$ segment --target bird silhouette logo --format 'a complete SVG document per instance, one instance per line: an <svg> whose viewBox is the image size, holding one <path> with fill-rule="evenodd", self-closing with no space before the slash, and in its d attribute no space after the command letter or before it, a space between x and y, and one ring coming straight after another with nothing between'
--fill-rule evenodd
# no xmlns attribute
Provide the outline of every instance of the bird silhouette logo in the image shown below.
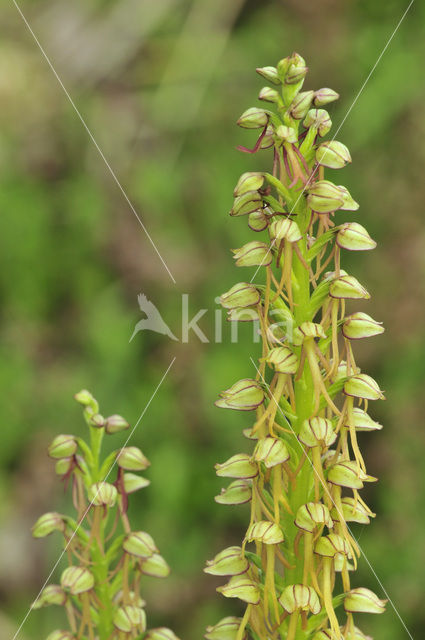
<svg viewBox="0 0 425 640"><path fill-rule="evenodd" d="M178 338L177 338L163 319L160 313L154 304L143 294L138 294L138 302L140 310L147 316L136 324L132 335L129 341L130 343L137 333L144 330L148 330L165 335L178 342Z"/></svg>

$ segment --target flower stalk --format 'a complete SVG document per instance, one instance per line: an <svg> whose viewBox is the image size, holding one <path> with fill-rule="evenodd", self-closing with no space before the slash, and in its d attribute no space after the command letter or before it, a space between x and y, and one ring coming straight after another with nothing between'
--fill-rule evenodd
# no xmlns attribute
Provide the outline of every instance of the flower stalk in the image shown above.
<svg viewBox="0 0 425 640"><path fill-rule="evenodd" d="M232 547L232 558L239 568L245 566L243 574L226 570L230 581L218 589L227 598L237 598L246 604L243 618L226 618L207 630L206 640L322 640L352 640L365 637L354 625L353 613L360 612L383 613L386 604L366 588L352 588L352 577L360 552L350 529L350 522L368 523L374 515L358 493L366 483L377 480L367 473L356 432L381 428L367 413L369 401L385 397L374 379L360 371L353 352L354 340L381 334L383 326L364 312L351 312L351 302L371 298L364 286L341 267L343 252L371 250L377 245L361 224L344 220L344 212L355 212L359 207L346 188L325 178L325 169L341 169L352 161L348 148L339 141L322 139L333 126L329 115L323 107L340 97L332 89L301 91L308 70L302 57L295 53L273 66L256 70L274 86L262 88L259 97L274 109L250 108L237 121L242 128L261 130L254 148L239 147L243 151L253 153L268 148L272 156L271 172L245 172L237 182L231 216L247 218L249 228L262 237L234 250L236 265L263 271L265 284L239 282L220 298L231 320L257 321L263 342L255 377L236 382L217 400L217 407L256 412L251 428L243 432L254 443L252 454L235 454L226 462L216 465L217 475L232 478L232 484L215 499L222 504L241 504L250 501L250 521L240 547Z"/></svg>
<svg viewBox="0 0 425 640"><path fill-rule="evenodd" d="M126 640L143 637L147 640L179 640L172 631L164 627L147 630L145 603L139 592L141 576L167 577L169 568L149 534L143 531L132 532L127 513L129 495L147 486L150 481L135 473L146 470L150 463L138 447L123 447L102 459L102 444L104 436L127 430L130 424L118 414L105 418L99 412L98 403L88 391L83 390L74 397L83 407L83 414L89 430L89 442L71 435L57 435L47 450L56 463L56 472L67 486L71 485L73 502L77 515L76 519L56 513L48 513L41 516L32 528L33 537L44 537L57 530L63 535L68 567L61 573L60 584L46 586L33 604L32 610L55 604L64 607L69 630L54 630L46 640ZM113 472L115 481L107 481Z"/></svg>

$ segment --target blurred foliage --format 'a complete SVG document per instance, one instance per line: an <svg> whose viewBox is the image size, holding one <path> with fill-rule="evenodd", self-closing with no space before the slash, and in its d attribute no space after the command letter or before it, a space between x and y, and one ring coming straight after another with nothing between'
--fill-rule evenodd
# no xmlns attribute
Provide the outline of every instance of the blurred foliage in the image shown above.
<svg viewBox="0 0 425 640"><path fill-rule="evenodd" d="M43 544L32 541L28 528L43 510L66 509L68 498L63 495L44 450L53 434L84 429L71 395L84 386L92 390L106 411L117 411L135 423L174 355L177 360L132 438L151 460L151 486L131 506L133 520L140 528L146 522L173 569L172 578L156 584L146 595L155 622L169 625L185 640L201 638L205 625L238 608L214 594L214 581L200 572L206 558L239 538L247 512L214 504L213 497L221 488L212 466L243 447L243 416L221 413L211 405L219 390L252 372L247 354L254 353L250 328L242 327L237 345L230 342L229 326L224 326L222 344L202 344L194 334L188 344L175 343L162 336L143 332L128 342L139 316L136 297L141 290L155 303L175 333L179 334L182 292L190 294L190 312L209 308L199 325L212 339L216 296L238 279L228 251L250 237L243 222L227 218L233 186L242 171L258 168L266 159L237 153L236 144L250 144L250 134L237 129L233 123L262 85L254 70L297 49L310 63L308 87L331 86L343 96L330 112L337 128L408 4L403 0L317 0L244 0L124 0L22 1L21 8L177 281L174 285L11 1L1 5L0 80L0 253L1 344L0 557L1 636L11 638L59 555L58 541L53 538ZM361 364L386 388L387 404L373 415L386 425L383 433L363 437L370 471L381 479L367 496L379 516L359 542L414 638L420 637L425 621L422 598L425 588L423 530L425 525L423 383L425 373L423 176L425 119L423 81L425 4L416 2L337 135L352 151L353 165L344 172L344 182L361 205L360 214L379 246L372 256L346 258L346 263L374 295L367 309L386 325L386 335L359 347ZM408 636L392 608L367 629L377 640L397 640ZM36 611L28 617L19 638L42 639L55 624L56 611ZM362 561L360 583L382 593L367 563Z"/></svg>

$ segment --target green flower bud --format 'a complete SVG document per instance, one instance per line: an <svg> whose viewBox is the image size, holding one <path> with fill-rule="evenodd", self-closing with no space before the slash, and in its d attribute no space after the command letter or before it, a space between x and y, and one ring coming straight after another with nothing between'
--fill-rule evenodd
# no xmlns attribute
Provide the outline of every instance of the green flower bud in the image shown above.
<svg viewBox="0 0 425 640"><path fill-rule="evenodd" d="M237 121L237 123L240 127L250 129L256 129L265 127L268 123L269 119L269 113L263 109L255 107L253 107L246 110L240 117Z"/></svg>
<svg viewBox="0 0 425 640"><path fill-rule="evenodd" d="M246 172L241 175L238 181L234 190L234 196L237 197L243 195L248 192L257 192L262 186L264 182L264 175L259 172Z"/></svg>
<svg viewBox="0 0 425 640"><path fill-rule="evenodd" d="M282 101L279 94L276 90L266 86L262 88L259 94L259 99L268 102L277 104Z"/></svg>
<svg viewBox="0 0 425 640"><path fill-rule="evenodd" d="M48 452L49 456L56 459L65 458L73 456L76 452L78 447L76 438L74 436L61 434L61 435L56 436L48 448Z"/></svg>
<svg viewBox="0 0 425 640"><path fill-rule="evenodd" d="M324 504L320 503L308 502L308 503L300 506L296 515L295 521L296 526L305 531L312 533L321 525L325 525L329 528L333 528L333 522L330 515L329 510Z"/></svg>
<svg viewBox="0 0 425 640"><path fill-rule="evenodd" d="M250 484L243 480L236 480L230 484L227 488L221 490L221 493L213 498L217 503L225 505L234 505L247 503L251 500L252 494L252 488Z"/></svg>
<svg viewBox="0 0 425 640"><path fill-rule="evenodd" d="M83 390L74 395L75 400L81 405L90 409L92 413L97 413L99 407L97 402L90 392L86 390Z"/></svg>
<svg viewBox="0 0 425 640"><path fill-rule="evenodd" d="M117 490L115 486L109 483L105 482L100 482L91 485L88 490L88 498L92 505L97 506L104 506L113 507L116 503L117 498L118 494Z"/></svg>
<svg viewBox="0 0 425 640"><path fill-rule="evenodd" d="M359 205L352 197L347 189L343 185L338 185L338 189L339 189L342 195L343 201L343 205L339 208L342 210L355 211L359 209Z"/></svg>
<svg viewBox="0 0 425 640"><path fill-rule="evenodd" d="M332 126L332 122L330 117L327 111L322 109L312 109L308 111L308 112L302 124L307 128L313 127L317 130L318 134L322 137L328 133Z"/></svg>
<svg viewBox="0 0 425 640"><path fill-rule="evenodd" d="M143 574L153 577L162 578L168 577L170 573L170 569L166 561L161 555L157 554L153 554L152 556L142 561L142 567L141 569Z"/></svg>
<svg viewBox="0 0 425 640"><path fill-rule="evenodd" d="M215 406L222 408L231 408L229 409L248 411L257 408L264 400L264 391L257 381L250 379L243 379L238 381L228 389L220 393L220 399L215 402Z"/></svg>
<svg viewBox="0 0 425 640"><path fill-rule="evenodd" d="M314 105L317 107L323 106L338 99L339 98L339 94L333 90L329 88L322 88L314 92Z"/></svg>
<svg viewBox="0 0 425 640"><path fill-rule="evenodd" d="M248 225L250 229L256 232L260 232L266 229L269 223L268 219L264 211L262 209L253 212L249 214L248 219Z"/></svg>
<svg viewBox="0 0 425 640"><path fill-rule="evenodd" d="M330 467L327 478L328 482L335 485L354 489L362 489L364 481L371 482L376 481L376 478L368 475L361 469L355 461L341 461L343 462L338 462Z"/></svg>
<svg viewBox="0 0 425 640"><path fill-rule="evenodd" d="M376 248L376 243L370 236L364 227L358 223L354 222L350 222L342 225L336 236L336 242L339 247L349 250L358 251L370 250Z"/></svg>
<svg viewBox="0 0 425 640"><path fill-rule="evenodd" d="M229 290L220 296L220 303L224 308L229 309L254 306L259 303L261 297L258 289L253 285L249 283L242 283L244 282L236 284Z"/></svg>
<svg viewBox="0 0 425 640"><path fill-rule="evenodd" d="M120 450L117 454L117 463L119 467L125 470L132 471L141 471L146 469L150 466L150 462L144 455L140 449L132 446L133 447L125 447Z"/></svg>
<svg viewBox="0 0 425 640"><path fill-rule="evenodd" d="M326 338L327 336L321 324L316 323L312 322L303 322L298 328L302 335L306 338Z"/></svg>
<svg viewBox="0 0 425 640"><path fill-rule="evenodd" d="M377 322L367 314L362 312L356 312L346 317L342 326L342 332L345 338L352 339L357 339L376 336L385 332L381 322Z"/></svg>
<svg viewBox="0 0 425 640"><path fill-rule="evenodd" d="M216 625L207 627L205 636L206 640L236 640L238 630L242 619L231 616L221 619ZM244 633L242 640L246 640L246 633Z"/></svg>
<svg viewBox="0 0 425 640"><path fill-rule="evenodd" d="M70 472L75 466L75 461L74 457L69 457L67 458L62 458L58 459L55 465L55 473L60 476L63 476Z"/></svg>
<svg viewBox="0 0 425 640"><path fill-rule="evenodd" d="M321 609L319 598L314 588L301 584L293 584L285 587L279 599L279 602L285 611L289 614L299 611L311 612L313 615L317 615Z"/></svg>
<svg viewBox="0 0 425 640"><path fill-rule="evenodd" d="M47 638L46 640L75 640L75 635L67 631L61 630L54 630L56 631L51 632Z"/></svg>
<svg viewBox="0 0 425 640"><path fill-rule="evenodd" d="M225 477L243 479L247 479L255 477L258 473L258 467L248 454L244 454L240 453L233 456L225 462L221 464L218 463L215 465L216 473L219 477Z"/></svg>
<svg viewBox="0 0 425 640"><path fill-rule="evenodd" d="M318 214L323 213L329 213L338 210L343 206L344 202L342 193L338 187L333 183L327 180L319 180L312 184L307 190L307 202L309 207Z"/></svg>
<svg viewBox="0 0 425 640"><path fill-rule="evenodd" d="M282 543L284 540L284 536L280 527L275 523L268 521L259 521L253 523L249 528L246 534L246 538L248 542L257 541L269 545Z"/></svg>
<svg viewBox="0 0 425 640"><path fill-rule="evenodd" d="M280 125L276 130L276 136L284 142L295 144L298 139L297 133L295 129L291 127L283 125Z"/></svg>
<svg viewBox="0 0 425 640"><path fill-rule="evenodd" d="M149 630L147 634L145 635L144 640L179 640L179 638L175 635L173 631L169 629L164 627L159 627L161 628L156 628Z"/></svg>
<svg viewBox="0 0 425 640"><path fill-rule="evenodd" d="M375 421L363 410L359 408L353 408L352 419L353 425L357 431L369 431L380 430L383 428L382 425Z"/></svg>
<svg viewBox="0 0 425 640"><path fill-rule="evenodd" d="M63 516L58 513L54 512L50 512L42 515L36 522L32 528L32 536L35 538L40 538L45 537L50 534L54 531L59 531L63 533L65 530L65 521Z"/></svg>
<svg viewBox="0 0 425 640"><path fill-rule="evenodd" d="M252 241L238 249L232 250L234 254L234 258L237 266L267 266L271 264L273 257L273 255L268 245L263 242L257 241Z"/></svg>
<svg viewBox="0 0 425 640"><path fill-rule="evenodd" d="M39 596L35 602L31 605L31 609L39 609L46 606L53 605L63 606L66 601L66 595L62 588L58 585L49 585L44 588Z"/></svg>
<svg viewBox="0 0 425 640"><path fill-rule="evenodd" d="M238 195L234 200L233 206L229 214L234 217L239 216L246 215L256 211L262 208L263 204L262 196L260 195L258 191L245 191L242 195Z"/></svg>
<svg viewBox="0 0 425 640"><path fill-rule="evenodd" d="M108 434L112 434L123 431L128 429L130 425L122 416L118 415L112 415L107 418L104 425L105 427L105 432Z"/></svg>
<svg viewBox="0 0 425 640"><path fill-rule="evenodd" d="M87 569L83 567L71 566L66 569L63 572L60 580L62 588L71 595L75 596L89 591L93 588L95 583L93 574Z"/></svg>
<svg viewBox="0 0 425 640"><path fill-rule="evenodd" d="M260 75L262 76L270 82L277 85L281 84L281 82L279 78L278 73L276 68L271 66L267 66L260 68L256 68L256 72Z"/></svg>
<svg viewBox="0 0 425 640"><path fill-rule="evenodd" d="M341 555L346 557L350 557L350 549L345 539L341 536L332 532L329 536L320 537L316 543L313 551L318 555L332 558L337 555Z"/></svg>
<svg viewBox="0 0 425 640"><path fill-rule="evenodd" d="M289 67L287 72L285 76L285 84L296 84L301 82L305 77L308 71L308 67L304 66L301 64L291 64Z"/></svg>
<svg viewBox="0 0 425 640"><path fill-rule="evenodd" d="M225 549L215 556L214 560L207 561L207 565L203 572L213 575L222 576L231 576L240 575L249 570L249 563L242 553L241 547L233 546Z"/></svg>
<svg viewBox="0 0 425 640"><path fill-rule="evenodd" d="M146 630L146 615L144 609L135 606L127 605L118 609L113 618L113 623L116 629L125 633L137 632L142 633Z"/></svg>
<svg viewBox="0 0 425 640"><path fill-rule="evenodd" d="M333 280L330 285L329 293L331 297L339 299L370 299L370 294L359 282L355 277L348 275L341 275Z"/></svg>
<svg viewBox="0 0 425 640"><path fill-rule="evenodd" d="M346 395L369 400L386 399L383 393L380 389L377 383L371 376L364 374L359 374L352 376L345 382L343 391Z"/></svg>
<svg viewBox="0 0 425 640"><path fill-rule="evenodd" d="M295 119L301 119L305 117L307 113L310 108L314 95L314 91L305 91L299 93L294 99L291 105L290 111L290 115Z"/></svg>
<svg viewBox="0 0 425 640"><path fill-rule="evenodd" d="M301 426L300 432L298 437L301 442L308 447L316 447L314 446L329 447L334 443L337 437L331 420L320 417L313 417L303 422Z"/></svg>
<svg viewBox="0 0 425 640"><path fill-rule="evenodd" d="M361 524L370 524L370 517L375 517L375 514L368 510L364 505L354 498L346 496L341 500L342 508L342 514L346 522L355 522ZM332 517L335 521L339 521L341 518L340 514L335 507L332 510Z"/></svg>
<svg viewBox="0 0 425 640"><path fill-rule="evenodd" d="M374 593L370 590L362 587L353 589L344 597L344 607L347 612L355 613L359 612L380 614L384 612L387 600L382 600Z"/></svg>
<svg viewBox="0 0 425 640"><path fill-rule="evenodd" d="M305 68L305 61L303 57L298 54L299 53L294 52L293 54L282 59L278 62L277 67L278 76L282 82L285 78L292 64L296 68Z"/></svg>
<svg viewBox="0 0 425 640"><path fill-rule="evenodd" d="M240 576L232 576L228 583L226 585L217 588L217 592L221 593L225 598L237 598L249 604L257 605L260 601L260 590L258 585L250 578L245 575Z"/></svg>
<svg viewBox="0 0 425 640"><path fill-rule="evenodd" d="M265 359L268 364L272 365L276 372L287 374L294 374L297 372L299 364L298 358L294 352L287 346L280 347L276 347L271 349Z"/></svg>
<svg viewBox="0 0 425 640"><path fill-rule="evenodd" d="M150 484L149 480L143 477L130 473L125 473L123 478L124 482L124 487L125 493L129 494L138 491L138 490L146 487Z"/></svg>
<svg viewBox="0 0 425 640"><path fill-rule="evenodd" d="M320 144L316 151L316 160L320 165L334 169L342 168L352 161L348 148L343 144L334 140L326 141Z"/></svg>
<svg viewBox="0 0 425 640"><path fill-rule="evenodd" d="M279 240L285 239L292 243L299 241L302 237L300 230L296 222L293 221L289 218L286 217L273 221L270 227L270 233L272 238Z"/></svg>
<svg viewBox="0 0 425 640"><path fill-rule="evenodd" d="M104 427L105 423L105 419L102 415L98 413L95 413L89 416L89 425L93 427L98 428L100 429Z"/></svg>
<svg viewBox="0 0 425 640"><path fill-rule="evenodd" d="M141 531L133 532L127 535L123 543L123 549L129 554L144 559L152 557L154 554L159 552L152 537L148 533Z"/></svg>
<svg viewBox="0 0 425 640"><path fill-rule="evenodd" d="M273 437L267 437L259 439L255 448L253 457L256 462L263 462L266 468L271 468L277 465L279 465L287 461L290 457L287 446L283 440Z"/></svg>

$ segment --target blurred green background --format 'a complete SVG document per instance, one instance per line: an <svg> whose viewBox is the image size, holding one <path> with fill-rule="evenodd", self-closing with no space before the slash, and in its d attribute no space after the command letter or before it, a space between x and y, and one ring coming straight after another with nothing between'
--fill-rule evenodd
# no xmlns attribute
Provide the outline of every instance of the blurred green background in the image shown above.
<svg viewBox="0 0 425 640"><path fill-rule="evenodd" d="M199 326L212 338L216 296L247 275L233 268L230 251L248 238L245 221L228 219L233 187L241 172L264 167L270 156L239 154L234 147L254 140L233 123L244 109L254 105L263 80L253 71L297 50L311 66L306 88L330 86L342 95L330 110L334 125L338 126L406 8L406 0L273 0L73 0L22 1L20 6L177 281L172 282L11 1L1 3L0 76L0 384L1 388L0 503L0 637L10 640L60 553L59 538L32 541L29 528L43 511L70 507L45 451L54 433L85 432L79 409L71 396L85 386L100 400L102 414L121 413L134 425L174 355L175 363L132 438L151 460L150 487L130 501L134 527L150 530L173 569L167 581L150 579L145 588L150 624L170 625L183 640L200 639L206 625L238 610L238 605L215 594L216 581L202 573L203 562L224 546L240 540L247 514L244 507L227 508L213 502L222 485L212 466L248 446L240 435L248 417L212 407L218 391L253 373L248 356L259 352L245 326L236 345L230 342L228 325L224 325L222 344L202 344L193 333L187 345L144 331L128 342L140 314L136 294L143 292L153 301L176 334L181 332L181 293L189 293L190 316L207 307ZM386 389L387 401L374 406L374 417L385 424L385 431L361 438L370 472L381 479L365 496L379 516L359 537L362 547L414 638L423 638L425 572L424 411L425 337L424 324L425 226L423 222L425 137L423 65L425 4L416 1L337 137L351 149L354 163L339 176L362 206L357 218L379 243L376 252L346 257L346 265L370 290L374 298L363 308L387 325L385 335L358 346L359 363ZM409 637L391 606L385 616L365 618L363 628L378 640L397 640ZM42 640L62 619L60 610L33 611L19 634L22 640ZM382 592L366 562L361 560L357 584ZM118 448L126 434L118 434L107 444Z"/></svg>

